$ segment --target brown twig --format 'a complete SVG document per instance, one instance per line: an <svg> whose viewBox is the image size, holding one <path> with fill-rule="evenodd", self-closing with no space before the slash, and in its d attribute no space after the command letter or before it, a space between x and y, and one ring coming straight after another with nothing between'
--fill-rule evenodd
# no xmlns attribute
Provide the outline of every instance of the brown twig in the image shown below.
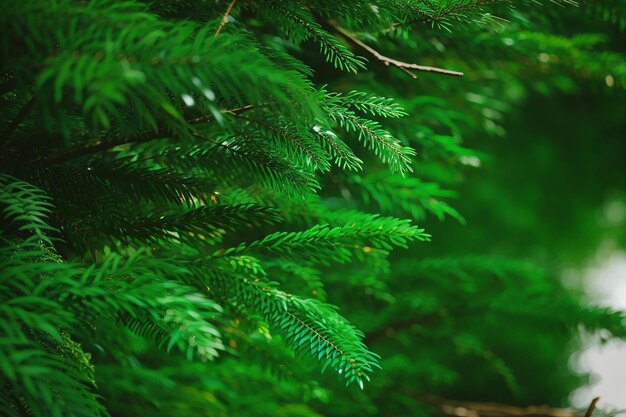
<svg viewBox="0 0 626 417"><path fill-rule="evenodd" d="M384 64L388 66L391 65L396 67L409 74L414 78L418 77L410 70L435 73L444 75L461 77L464 73L435 67L403 62L383 55L373 48L361 41L355 34L340 26L334 22L329 22L335 29L348 38L354 43L364 49L375 57Z"/></svg>
<svg viewBox="0 0 626 417"><path fill-rule="evenodd" d="M584 417L591 417L595 409L596 405L600 398L601 397L595 397L591 402L588 408L585 413Z"/></svg>
<svg viewBox="0 0 626 417"><path fill-rule="evenodd" d="M227 22L228 21L228 17L236 1L237 0L232 0L229 5L225 12L221 21L213 37L217 37L220 32Z"/></svg>
<svg viewBox="0 0 626 417"><path fill-rule="evenodd" d="M528 417L532 416L553 417L582 417L575 411L568 408L555 408L544 405L521 407L497 403L488 403L465 401L457 401L443 398L431 395L423 395L418 398L423 402L436 407L444 413L452 416L461 417ZM598 398L595 398L586 413L584 417L590 417Z"/></svg>

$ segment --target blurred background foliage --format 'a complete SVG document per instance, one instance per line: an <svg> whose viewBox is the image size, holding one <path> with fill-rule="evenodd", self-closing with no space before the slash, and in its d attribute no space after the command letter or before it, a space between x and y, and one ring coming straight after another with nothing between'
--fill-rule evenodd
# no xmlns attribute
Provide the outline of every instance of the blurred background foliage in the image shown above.
<svg viewBox="0 0 626 417"><path fill-rule="evenodd" d="M391 39L377 38L376 49L407 62L430 62L442 67L465 71L462 80L421 73L415 80L398 70L373 62L366 74L337 81L332 74L319 77L340 89L366 89L397 98L411 116L394 126L394 132L402 132L419 152L415 171L423 182L431 181L455 192L429 197L438 204L450 204L453 209L433 210L425 216L434 240L416 254L400 254L392 263L392 278L387 287L364 287L364 301L350 317L365 330L374 350L382 354L383 376L372 385L373 394L361 394L362 413L373 412L383 415L420 415L426 411L415 399L424 393L435 393L448 398L509 403L568 405L568 394L587 381L585 376L572 371L570 355L579 348L578 330L558 320L569 302L588 303L582 281L565 289L560 281L564 269L589 264L603 244L616 251L625 248L626 220L624 214L626 171L626 95L623 88L625 63L624 2L584 2L575 8L550 3L492 11L503 20L481 26L454 24L449 31L423 24L395 32ZM355 305L347 289L337 305ZM405 210L401 203L389 204L389 211L397 214ZM341 415L357 415L350 400ZM387 175L375 180L378 184L391 180ZM345 279L340 271L335 283ZM326 289L333 298L338 291ZM445 215L444 223L434 220Z"/></svg>

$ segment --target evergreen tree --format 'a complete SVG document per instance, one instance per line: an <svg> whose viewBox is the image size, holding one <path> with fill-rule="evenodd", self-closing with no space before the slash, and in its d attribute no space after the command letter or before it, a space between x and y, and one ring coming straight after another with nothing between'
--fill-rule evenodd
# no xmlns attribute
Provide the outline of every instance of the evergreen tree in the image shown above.
<svg viewBox="0 0 626 417"><path fill-rule="evenodd" d="M572 6L572 1L513 4L507 0L251 1L34 0L15 4L2 1L0 177L1 246L0 251L0 414L9 416L206 415L332 415L425 413L429 394L455 394L460 390L481 401L484 391L468 392L460 380L497 387L494 395L512 401L560 401L577 382L569 381L542 399L518 370L567 360L563 347L580 326L626 338L622 314L584 304L578 293L565 291L559 282L525 262L486 255L427 255L431 232L419 226L434 219L466 222L451 202L466 171L487 157L462 141L467 129L503 135L500 119L528 93L527 81L545 92L572 89L578 79L590 76L622 88L626 79L625 57L598 35L561 36L553 17ZM622 2L608 2L583 11L623 30ZM518 363L508 360L537 341L532 332L546 333L544 354ZM521 341L497 335L506 322ZM494 80L490 74L496 68L508 77ZM568 378L545 371L558 384ZM415 94L415 78L426 80Z"/></svg>

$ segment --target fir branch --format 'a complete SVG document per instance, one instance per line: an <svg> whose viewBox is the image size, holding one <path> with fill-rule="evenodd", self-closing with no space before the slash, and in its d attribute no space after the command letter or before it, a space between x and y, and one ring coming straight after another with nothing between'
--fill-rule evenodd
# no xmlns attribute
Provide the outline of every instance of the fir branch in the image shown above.
<svg viewBox="0 0 626 417"><path fill-rule="evenodd" d="M328 129L324 129L320 126L314 126L314 130L325 148L334 159L335 164L343 169L347 169L355 171L358 171L362 170L363 161L357 157L347 144L343 141L332 131Z"/></svg>
<svg viewBox="0 0 626 417"><path fill-rule="evenodd" d="M321 187L312 173L289 161L261 151L252 147L243 146L239 142L237 137L227 137L217 140L209 138L195 131L193 136L202 140L201 144L185 147L176 146L165 149L159 159L175 163L181 167L198 168L224 180L229 180L236 184L244 184L248 186L258 183L277 191L300 196L315 192Z"/></svg>
<svg viewBox="0 0 626 417"><path fill-rule="evenodd" d="M302 299L278 290L272 282L268 281L265 272L253 258L236 256L231 258L225 263L223 258L213 260L212 264L218 267L206 272L203 260L192 261L198 270L197 275L200 285L208 285L212 291L224 297L234 298L239 303L259 312L283 337L297 354L322 363L322 372L328 367L334 369L348 384L357 382L362 389L364 380L369 380L368 374L372 372L374 367L378 367L378 356L368 351L362 342L363 334L351 325L337 313L334 307L315 300Z"/></svg>
<svg viewBox="0 0 626 417"><path fill-rule="evenodd" d="M59 164L61 164L92 154L108 150L124 144L135 143L143 143L158 139L169 137L171 133L164 129L157 129L157 130L149 132L133 137L122 137L110 140L99 139L92 143L49 158L44 158L34 163L35 167L44 168Z"/></svg>
<svg viewBox="0 0 626 417"><path fill-rule="evenodd" d="M49 196L41 189L31 184L6 174L0 173L0 208L2 205L2 215L7 226L16 222L19 226L18 231L30 233L49 245L53 247L53 239L48 235L57 233L59 231L48 223L48 219L51 214L54 207Z"/></svg>
<svg viewBox="0 0 626 417"><path fill-rule="evenodd" d="M378 96L359 91L351 91L344 95L337 93L331 93L331 95L338 97L341 102L363 113L386 118L399 118L408 116L408 113L398 104L392 99Z"/></svg>
<svg viewBox="0 0 626 417"><path fill-rule="evenodd" d="M382 213L394 215L410 215L412 219L419 221L423 220L428 212L434 214L441 222L448 216L454 218L464 225L465 221L459 212L449 205L445 199L454 198L458 195L455 192L441 188L438 183L427 183L416 178L390 174L384 171L380 171L361 176L353 175L347 178L347 183L354 186L354 193L361 198L366 207L373 203L380 209Z"/></svg>
<svg viewBox="0 0 626 417"><path fill-rule="evenodd" d="M311 38L318 42L321 51L332 64L337 68L350 72L357 73L359 69L365 68L363 59L355 55L330 34L323 29L306 8L292 5L288 2L281 4L275 2L271 2L270 7L276 8L281 14L287 18L285 26L287 33L297 40Z"/></svg>
<svg viewBox="0 0 626 417"><path fill-rule="evenodd" d="M348 262L356 253L368 255L372 250L370 245L377 249L391 250L393 246L406 247L409 241L427 241L431 238L424 230L410 224L411 221L375 215L366 215L359 223L353 222L340 227L332 227L322 224L318 224L307 230L298 232L279 232L268 235L262 239L217 252L216 256L230 256L237 255L256 248L278 253L296 260L303 252L307 252L308 260L328 265L332 261L343 263Z"/></svg>
<svg viewBox="0 0 626 417"><path fill-rule="evenodd" d="M311 165L324 171L329 169L329 164L320 152L316 152L316 149L312 149L310 145L305 142L305 137L297 137L297 133L294 134L290 133L286 127L281 128L273 125L265 121L255 117L238 115L238 117L248 120L269 131L279 137L284 139L289 143L295 146L296 152L306 156L303 160L303 165Z"/></svg>
<svg viewBox="0 0 626 417"><path fill-rule="evenodd" d="M167 128L160 128L132 137L120 137L116 139L109 140L99 139L92 143L49 158L45 158L35 163L35 166L45 168L53 165L60 164L95 153L108 150L123 145L133 143L143 143L155 140L169 137L173 135ZM252 105L246 105L238 108L221 110L222 112L234 115L239 115L255 107ZM192 125L205 122L209 120L214 119L215 115L207 115L187 120L187 124Z"/></svg>
<svg viewBox="0 0 626 417"><path fill-rule="evenodd" d="M360 141L368 148L372 150L380 158L383 163L387 163L393 171L403 173L407 171L412 171L411 162L411 157L415 155L415 151L412 148L404 146L386 130L384 130L378 122L360 117L353 112L342 105L340 96L329 95L324 103L324 109L330 118L338 123L343 128L349 132L352 131L356 132Z"/></svg>
<svg viewBox="0 0 626 417"><path fill-rule="evenodd" d="M440 22L449 17L457 15L469 10L474 10L499 2L507 2L511 0L479 0L475 1L452 3L448 8L443 7L438 11L433 10L433 13L422 12L423 16L402 23L398 22L394 23L389 30L395 29L401 26L409 26L430 21L434 23Z"/></svg>

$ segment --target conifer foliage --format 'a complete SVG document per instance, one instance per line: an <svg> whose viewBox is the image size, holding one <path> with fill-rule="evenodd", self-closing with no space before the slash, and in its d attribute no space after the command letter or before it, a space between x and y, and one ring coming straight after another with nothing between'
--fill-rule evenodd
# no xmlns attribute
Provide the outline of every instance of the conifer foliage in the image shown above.
<svg viewBox="0 0 626 417"><path fill-rule="evenodd" d="M34 0L16 3L2 2L0 177L1 246L0 251L0 414L10 416L99 416L133 414L133 404L146 404L168 415L253 415L244 398L231 399L233 377L249 378L250 385L276 384L278 393L284 377L316 385L307 365L335 374L343 383L363 388L380 367L379 356L366 346L363 333L332 304L365 286L379 302L399 297L379 318L393 322L413 300L425 299L417 315L439 314L452 282L431 278L440 275L462 280L473 271L506 279L506 267L519 271L517 263L502 265L483 258L413 261L431 236L415 223L428 217L464 219L447 201L456 195L416 163L416 148L437 160L463 160L477 155L431 124L422 123L409 134L410 116L394 99L365 90L329 86L319 82L312 68L351 79L382 59L359 47L361 40L404 43L408 28L420 21L436 34L452 26L483 23L490 19L489 7L508 11L509 1L454 0L444 1L198 1ZM608 327L619 334L619 317L593 309L593 321L575 299L567 300L568 321L587 321L590 328ZM424 289L405 283L388 284L390 252L411 246L410 259L397 264L402 274L424 274ZM388 69L407 77L422 68L386 62ZM478 303L474 308L511 310L504 294L495 305ZM169 365L168 371L141 365L143 355ZM516 386L510 370L490 356L509 385ZM440 109L437 116L455 131L455 117ZM214 382L184 381L184 377L211 374ZM409 102L411 108L425 107L425 114L440 104ZM218 395L207 401L199 386ZM337 291L333 297L327 295L326 284ZM302 405L301 415L314 412ZM337 270L347 278L339 284Z"/></svg>

